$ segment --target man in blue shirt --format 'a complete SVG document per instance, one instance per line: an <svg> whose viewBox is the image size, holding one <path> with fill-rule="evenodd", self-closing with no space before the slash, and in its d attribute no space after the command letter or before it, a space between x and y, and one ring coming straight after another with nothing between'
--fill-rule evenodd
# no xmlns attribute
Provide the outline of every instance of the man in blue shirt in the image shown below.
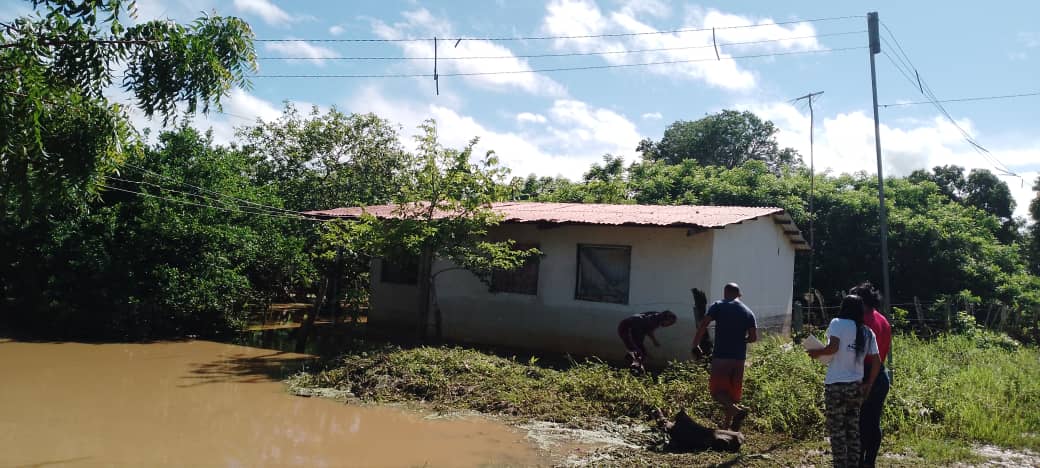
<svg viewBox="0 0 1040 468"><path fill-rule="evenodd" d="M741 399L747 344L757 341L757 323L753 312L739 300L741 293L739 286L735 283L728 283L724 289L724 299L716 302L708 309L705 319L699 323L693 341L693 351L695 355L700 355L698 346L706 333L708 325L714 321L716 325L714 351L712 357L709 390L713 398L724 407L726 419L722 428L737 432L747 415L747 410L738 404Z"/></svg>

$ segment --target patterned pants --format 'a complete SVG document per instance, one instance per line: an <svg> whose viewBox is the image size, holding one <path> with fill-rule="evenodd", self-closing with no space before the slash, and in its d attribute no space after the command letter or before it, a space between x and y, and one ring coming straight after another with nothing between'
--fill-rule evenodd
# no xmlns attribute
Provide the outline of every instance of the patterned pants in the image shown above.
<svg viewBox="0 0 1040 468"><path fill-rule="evenodd" d="M834 467L859 467L861 459L860 432L859 428L860 410L863 399L859 382L829 384L825 386L825 395L827 427L829 433Z"/></svg>

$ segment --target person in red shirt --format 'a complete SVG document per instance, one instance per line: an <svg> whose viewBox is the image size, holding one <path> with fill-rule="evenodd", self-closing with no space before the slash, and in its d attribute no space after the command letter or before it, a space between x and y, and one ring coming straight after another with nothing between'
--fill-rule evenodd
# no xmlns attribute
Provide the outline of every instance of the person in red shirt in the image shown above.
<svg viewBox="0 0 1040 468"><path fill-rule="evenodd" d="M879 353L880 371L861 408L860 417L860 430L862 457L861 467L874 467L882 439L881 420L884 402L890 389L890 378L885 369L884 363L891 349L892 335L891 327L887 319L878 311L881 307L881 296L879 291L874 285L867 281L851 289L850 294L860 296L863 300L863 324L872 330L875 334Z"/></svg>

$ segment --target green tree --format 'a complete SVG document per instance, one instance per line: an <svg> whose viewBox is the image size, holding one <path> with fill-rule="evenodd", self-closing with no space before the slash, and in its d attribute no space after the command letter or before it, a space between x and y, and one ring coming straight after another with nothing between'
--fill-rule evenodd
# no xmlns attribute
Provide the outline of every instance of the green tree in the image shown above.
<svg viewBox="0 0 1040 468"><path fill-rule="evenodd" d="M295 281L293 277L309 268L301 240L282 235L288 224L308 223L260 206L278 206L280 202L270 189L255 185L250 175L256 162L237 152L213 146L210 138L187 126L160 134L156 146L130 155L119 174L106 177L107 188L99 198L89 200L85 207L53 220L49 237L34 249L40 255L32 265L45 279L37 285L48 309L16 317L21 326L67 336L130 339L196 334L209 336L242 326L247 304L261 304ZM29 285L15 282L20 289Z"/></svg>
<svg viewBox="0 0 1040 468"><path fill-rule="evenodd" d="M973 207L998 218L1002 226L1002 230L998 237L1004 244L1009 244L1019 239L1018 224L1013 218L1015 202L1008 186L989 170L981 169L972 169L966 178L963 167L953 165L935 166L931 172L924 170L915 170L907 179L917 183L928 181L935 183L941 192L949 198L965 206Z"/></svg>
<svg viewBox="0 0 1040 468"><path fill-rule="evenodd" d="M751 112L745 111L724 110L695 121L676 121L666 129L660 141L643 140L637 148L647 161L663 161L670 164L692 159L704 166L721 166L731 170L749 160L763 161L775 173L779 173L782 168L799 165L800 161L797 152L790 148L781 148L774 138L778 130L772 122L763 120Z"/></svg>
<svg viewBox="0 0 1040 468"><path fill-rule="evenodd" d="M122 106L104 97L118 72L124 74L120 87L131 95L145 115L160 117L166 122L177 116L179 104L189 113L215 105L232 87L246 85L245 73L256 66L250 26L235 17L205 16L186 26L160 20L125 27L119 19L132 14L120 0L35 0L36 13L0 24L0 235L7 245L0 253L0 288L6 299L3 304L22 314L43 314L53 307L47 296L49 285L64 266L40 261L67 234L59 229L89 214L105 180L125 159L143 150Z"/></svg>
<svg viewBox="0 0 1040 468"><path fill-rule="evenodd" d="M365 252L371 257L388 257L411 256L419 259L417 309L419 313L416 323L421 336L440 337L441 327L440 311L436 306L436 277L443 272L459 268L468 270L487 283L495 269L510 270L520 267L526 258L537 253L537 249L515 250L512 241L494 242L487 239L488 230L498 224L501 218L491 210L491 204L500 193L507 170L501 167L495 153L489 152L476 163L472 162L475 139L461 149L445 148L439 143L436 124L431 120L420 126L422 133L417 137L418 151L404 167L405 173L399 192L395 197L396 212L389 220L365 216L358 222L333 223L328 237L330 244L342 246L345 250ZM435 260L447 261L439 265Z"/></svg>
<svg viewBox="0 0 1040 468"><path fill-rule="evenodd" d="M1033 190L1036 194L1029 206L1029 211L1032 222L1028 230L1029 236L1026 241L1029 263L1029 270L1034 275L1040 275L1040 176L1034 181Z"/></svg>
<svg viewBox="0 0 1040 468"><path fill-rule="evenodd" d="M244 151L256 156L261 165L258 175L261 183L272 185L290 208L297 210L322 210L346 206L388 203L397 191L400 169L406 158L396 128L387 121L372 114L345 114L334 108L324 113L314 106L305 117L291 103L287 103L282 116L275 121L258 123L253 126L240 129L238 135Z"/></svg>

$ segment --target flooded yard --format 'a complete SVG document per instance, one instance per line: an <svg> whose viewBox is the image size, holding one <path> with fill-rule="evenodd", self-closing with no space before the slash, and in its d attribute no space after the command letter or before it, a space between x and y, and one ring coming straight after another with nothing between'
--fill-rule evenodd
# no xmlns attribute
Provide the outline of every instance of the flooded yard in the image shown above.
<svg viewBox="0 0 1040 468"><path fill-rule="evenodd" d="M0 465L31 466L67 465L76 466L118 465L135 466L177 465L182 466L507 466L547 464L548 460L521 433L503 424L482 419L430 420L420 414L389 408L348 405L327 399L294 397L286 393L281 380L289 370L307 362L309 356L203 341L168 342L137 344L30 343L0 340Z"/></svg>

